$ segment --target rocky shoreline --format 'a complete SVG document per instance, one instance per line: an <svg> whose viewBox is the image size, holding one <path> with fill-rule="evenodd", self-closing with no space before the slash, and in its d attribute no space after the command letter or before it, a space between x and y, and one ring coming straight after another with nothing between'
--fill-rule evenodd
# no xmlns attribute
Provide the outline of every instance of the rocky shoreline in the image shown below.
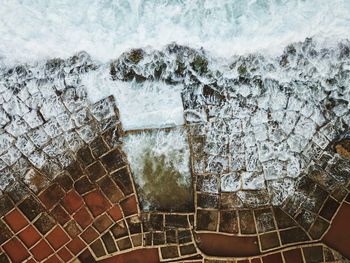
<svg viewBox="0 0 350 263"><path fill-rule="evenodd" d="M106 65L95 62L85 51L66 59L54 59L34 65L21 65L0 71L0 262L34 260L55 259L66 262L78 258L83 262L92 262L140 249L156 249L155 253L149 251L149 257L162 262L192 259L185 262L216 262L221 257L254 262L281 262L273 257L287 257L292 250L307 262L312 262L312 255L321 251L323 262L328 262L325 255L337 262L348 262L329 247L337 248L346 257L350 256L342 246L337 246L333 233L341 231L331 224L341 210L345 216L349 202L350 149L349 145L350 117L350 42L345 40L336 47L322 48L310 38L302 42L289 45L279 57L273 58L255 54L230 58L224 61L213 58L203 50L197 50L172 43L161 50L132 49ZM96 72L107 72L111 81L135 82L141 84L146 81L161 82L170 85L181 85L185 124L181 126L189 152L188 185L167 178L169 174L182 178L176 165L165 167L165 157L145 153L143 171L148 181L141 189L125 149L126 135L114 95L108 96L96 102L91 102L82 81L83 76ZM226 244L241 244L247 242L247 253ZM153 200L148 211L143 205L144 197ZM159 179L160 186L151 185L154 179ZM210 241L214 241L219 245L212 249ZM169 193L175 199L167 203ZM180 127L167 127L172 132ZM146 134L140 130L135 134Z"/></svg>

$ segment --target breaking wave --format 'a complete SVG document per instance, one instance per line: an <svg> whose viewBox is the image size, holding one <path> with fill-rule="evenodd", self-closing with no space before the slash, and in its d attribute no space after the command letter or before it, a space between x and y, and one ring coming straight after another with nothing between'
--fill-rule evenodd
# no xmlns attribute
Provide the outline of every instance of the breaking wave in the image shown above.
<svg viewBox="0 0 350 263"><path fill-rule="evenodd" d="M287 44L311 37L321 42L337 41L341 38L350 38L350 22L348 12L350 8L350 0L337 0L333 1L321 0L306 1L300 0L238 0L234 1L228 0L217 1L205 0L156 0L152 1L134 0L88 0L80 2L65 0L61 1L25 0L2 1L0 12L0 56L5 64L59 57L65 58L83 49L97 59L104 62L116 57L130 48L143 47L150 47L158 49L171 42L198 48L202 47L217 56L227 57L236 54L259 51L266 53L278 54Z"/></svg>

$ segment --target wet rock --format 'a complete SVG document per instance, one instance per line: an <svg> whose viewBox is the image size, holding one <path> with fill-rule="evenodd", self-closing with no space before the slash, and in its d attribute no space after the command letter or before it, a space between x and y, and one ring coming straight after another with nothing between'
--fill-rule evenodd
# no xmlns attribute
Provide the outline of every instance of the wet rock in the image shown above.
<svg viewBox="0 0 350 263"><path fill-rule="evenodd" d="M117 75L117 71L115 66L114 63L111 63L110 66L110 74L112 78L112 80L117 80L117 76L115 75Z"/></svg>
<svg viewBox="0 0 350 263"><path fill-rule="evenodd" d="M218 222L218 213L217 211L201 210L197 210L197 224L196 228L198 231L203 230L212 231L216 231Z"/></svg>
<svg viewBox="0 0 350 263"><path fill-rule="evenodd" d="M195 56L190 64L193 70L199 74L202 75L208 71L208 60L204 57L199 55L195 55Z"/></svg>
<svg viewBox="0 0 350 263"><path fill-rule="evenodd" d="M60 69L64 66L65 61L63 59L57 58L53 58L55 59L51 59L47 61L45 65L47 71L48 69L49 73L50 74L51 74Z"/></svg>
<svg viewBox="0 0 350 263"><path fill-rule="evenodd" d="M242 76L246 75L248 71L247 72L247 68L243 65L240 65L237 70L239 75Z"/></svg>
<svg viewBox="0 0 350 263"><path fill-rule="evenodd" d="M145 52L141 49L132 49L127 55L127 59L132 62L136 64L138 64L143 58L145 54Z"/></svg>
<svg viewBox="0 0 350 263"><path fill-rule="evenodd" d="M179 58L177 58L176 61L176 67L175 74L182 77L184 76L186 68L185 63Z"/></svg>

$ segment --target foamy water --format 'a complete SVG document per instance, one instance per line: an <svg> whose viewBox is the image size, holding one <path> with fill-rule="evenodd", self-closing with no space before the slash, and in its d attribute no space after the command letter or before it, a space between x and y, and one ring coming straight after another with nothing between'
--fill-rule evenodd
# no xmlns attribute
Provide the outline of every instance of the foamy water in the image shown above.
<svg viewBox="0 0 350 263"><path fill-rule="evenodd" d="M162 128L178 126L184 124L183 109L181 95L182 85L167 85L162 82L155 82L147 81L143 83L115 81L111 80L108 69L89 73L83 77L82 84L87 88L90 101L97 101L109 95L114 95L120 112L123 129L128 130L135 130L147 128Z"/></svg>
<svg viewBox="0 0 350 263"><path fill-rule="evenodd" d="M260 50L272 53L280 52L285 45L309 37L317 38L321 41L333 41L339 38L348 38L350 34L349 0L316 0L312 1L258 0L224 0L220 1L204 0L159 0L153 1L131 0L96 0L74 1L67 0L57 1L35 0L7 0L1 2L0 15L0 57L5 63L26 62L51 57L67 57L80 50L86 50L93 58L104 61L115 58L123 52L133 47L151 47L158 48L173 41L196 48L203 47L216 55L227 56Z"/></svg>

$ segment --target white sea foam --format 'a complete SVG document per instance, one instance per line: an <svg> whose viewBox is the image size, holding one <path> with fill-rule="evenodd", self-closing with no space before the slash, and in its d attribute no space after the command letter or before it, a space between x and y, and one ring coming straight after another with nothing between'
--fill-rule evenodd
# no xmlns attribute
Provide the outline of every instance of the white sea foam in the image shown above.
<svg viewBox="0 0 350 263"><path fill-rule="evenodd" d="M227 56L264 49L265 52L279 52L286 44L302 40L306 37L313 37L322 40L334 40L350 37L350 0L313 0L308 1L298 0L251 0L223 1L201 0L157 0L153 1L133 0L96 0L74 1L66 0L58 1L36 0L6 0L1 2L0 15L0 57L4 63L29 61L51 57L67 57L80 50L85 50L98 60L106 61L133 47L149 47L158 48L173 41L197 48L202 46L216 55Z"/></svg>
<svg viewBox="0 0 350 263"><path fill-rule="evenodd" d="M183 109L182 101L181 97L182 85L168 85L162 82L156 82L146 81L142 83L115 81L111 80L106 69L101 71L93 72L84 76L82 82L87 89L91 101L97 101L111 94L115 97L118 108L119 109L124 130L134 130L141 129L173 127L184 124Z"/></svg>

